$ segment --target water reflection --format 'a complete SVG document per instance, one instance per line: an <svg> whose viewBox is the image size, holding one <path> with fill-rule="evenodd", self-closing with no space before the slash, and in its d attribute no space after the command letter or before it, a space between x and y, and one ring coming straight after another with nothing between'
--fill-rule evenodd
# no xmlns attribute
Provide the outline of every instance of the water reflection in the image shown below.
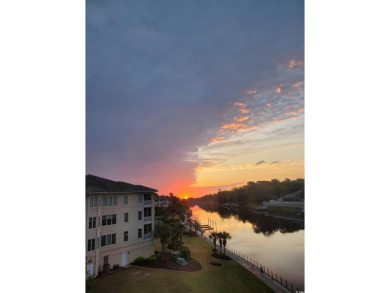
<svg viewBox="0 0 390 293"><path fill-rule="evenodd" d="M267 216L263 214L256 213L249 209L236 209L216 208L204 206L192 206L191 208L193 213L192 218L197 220L202 224L208 224L214 228L216 232L227 231L232 237L227 244L227 248L238 252L260 263L275 274L282 277L297 288L304 291L304 224L300 222L294 222L284 219ZM205 232L206 238L211 232L210 230Z"/></svg>
<svg viewBox="0 0 390 293"><path fill-rule="evenodd" d="M267 216L263 213L254 212L253 210L240 208L239 209L225 208L218 207L218 208L207 206L199 206L204 210L208 212L217 212L222 219L228 219L233 218L244 223L248 222L252 224L252 228L255 233L261 233L266 236L270 236L278 231L284 234L296 232L304 229L304 223L296 222L286 219Z"/></svg>

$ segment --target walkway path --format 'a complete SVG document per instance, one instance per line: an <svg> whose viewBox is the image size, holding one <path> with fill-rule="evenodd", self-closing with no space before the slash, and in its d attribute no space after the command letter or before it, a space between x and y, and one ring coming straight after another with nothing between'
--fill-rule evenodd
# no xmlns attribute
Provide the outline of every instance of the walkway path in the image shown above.
<svg viewBox="0 0 390 293"><path fill-rule="evenodd" d="M233 253L226 249L227 250L226 254L234 260L250 271L257 277L273 290L277 293L291 293L291 290L288 290L277 282L272 280L267 274L263 273L262 273L256 268L248 262L239 257L238 257ZM198 236L200 237L213 246L214 245L211 240L207 237L197 232Z"/></svg>

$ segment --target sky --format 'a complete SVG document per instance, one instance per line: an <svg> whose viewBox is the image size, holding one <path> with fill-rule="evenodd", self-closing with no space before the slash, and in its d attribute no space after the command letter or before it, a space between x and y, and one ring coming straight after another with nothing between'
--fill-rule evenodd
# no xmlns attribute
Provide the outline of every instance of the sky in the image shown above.
<svg viewBox="0 0 390 293"><path fill-rule="evenodd" d="M239 186L251 181L304 178L304 0L279 1L210 1L96 1L86 0L86 173L114 180L143 185L158 189L158 194L196 197Z"/></svg>

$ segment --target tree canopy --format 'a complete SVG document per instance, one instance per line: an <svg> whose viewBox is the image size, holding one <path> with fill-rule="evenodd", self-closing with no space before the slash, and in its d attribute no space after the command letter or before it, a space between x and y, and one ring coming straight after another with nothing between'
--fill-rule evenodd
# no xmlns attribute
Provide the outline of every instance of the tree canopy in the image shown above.
<svg viewBox="0 0 390 293"><path fill-rule="evenodd" d="M212 194L208 194L200 198L193 199L192 204L200 204L217 205L227 203L235 203L244 206L250 203L261 204L265 201L276 200L285 195L301 190L301 198L304 198L304 179L300 178L293 180L287 178L283 181L279 181L278 179L273 179L270 181L259 181L255 182L251 181L243 186L234 188L231 190L220 190L216 193Z"/></svg>

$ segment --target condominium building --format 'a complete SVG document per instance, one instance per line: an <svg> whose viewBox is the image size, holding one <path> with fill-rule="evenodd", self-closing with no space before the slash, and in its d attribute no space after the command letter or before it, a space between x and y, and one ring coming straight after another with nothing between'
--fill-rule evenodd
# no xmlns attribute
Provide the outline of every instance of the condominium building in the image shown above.
<svg viewBox="0 0 390 293"><path fill-rule="evenodd" d="M158 191L148 187L110 180L92 175L86 175L86 264L87 274L96 277L98 273L113 267L114 265L123 266L133 262L138 256L148 257L155 252L153 235L154 225L154 205L153 194Z"/></svg>
<svg viewBox="0 0 390 293"><path fill-rule="evenodd" d="M156 195L154 196L155 202L155 207L161 207L165 208L170 206L172 203L172 199L168 196L160 196Z"/></svg>

